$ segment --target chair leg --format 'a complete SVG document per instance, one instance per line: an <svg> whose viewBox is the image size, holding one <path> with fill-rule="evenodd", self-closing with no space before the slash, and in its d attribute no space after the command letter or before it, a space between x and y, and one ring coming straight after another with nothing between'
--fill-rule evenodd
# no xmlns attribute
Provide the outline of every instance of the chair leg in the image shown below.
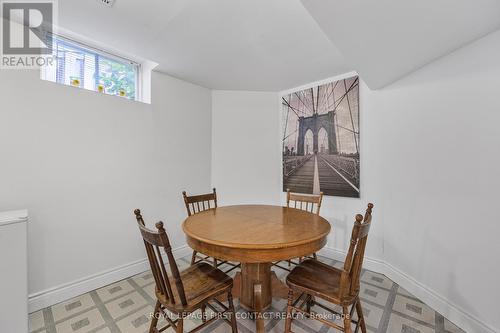
<svg viewBox="0 0 500 333"><path fill-rule="evenodd" d="M285 333L290 333L291 331L292 318L293 312L292 314L293 308L292 309L293 299L293 290L291 289L289 289L288 295L287 312L285 324Z"/></svg>
<svg viewBox="0 0 500 333"><path fill-rule="evenodd" d="M232 333L238 333L236 318L235 310L234 308L233 299L231 291L229 292L228 293L228 299L229 311L231 315L231 323Z"/></svg>
<svg viewBox="0 0 500 333"><path fill-rule="evenodd" d="M349 308L347 306L343 306L344 324L344 332L347 333L352 333L351 320Z"/></svg>
<svg viewBox="0 0 500 333"><path fill-rule="evenodd" d="M204 304L201 306L202 322L203 323L205 323L207 321L206 312L206 304Z"/></svg>
<svg viewBox="0 0 500 333"><path fill-rule="evenodd" d="M218 267L217 263L217 259L215 258L213 258L213 267L216 268Z"/></svg>
<svg viewBox="0 0 500 333"><path fill-rule="evenodd" d="M160 314L160 309L161 303L158 301L157 301L155 306L153 318L152 318L150 326L149 333L153 333L156 332L156 329L158 322Z"/></svg>
<svg viewBox="0 0 500 333"><path fill-rule="evenodd" d="M183 333L183 323L184 325L183 319L184 321L183 316L183 314L181 314L177 322L176 331L176 333Z"/></svg>
<svg viewBox="0 0 500 333"><path fill-rule="evenodd" d="M317 254L315 253L313 253L313 257L316 261L317 259Z"/></svg>
<svg viewBox="0 0 500 333"><path fill-rule="evenodd" d="M254 304L255 310L256 332L259 333L264 333L265 329L263 314L262 301L262 284L259 282L255 282L254 285Z"/></svg>
<svg viewBox="0 0 500 333"><path fill-rule="evenodd" d="M306 303L306 311L310 316L311 312L311 308L314 304L314 297L311 295L309 295Z"/></svg>
<svg viewBox="0 0 500 333"><path fill-rule="evenodd" d="M359 297L356 303L356 310L358 318L358 321L361 328L362 333L367 333L366 324L364 318L362 307Z"/></svg>
<svg viewBox="0 0 500 333"><path fill-rule="evenodd" d="M191 265L194 265L195 261L196 261L197 251L193 251L191 262Z"/></svg>

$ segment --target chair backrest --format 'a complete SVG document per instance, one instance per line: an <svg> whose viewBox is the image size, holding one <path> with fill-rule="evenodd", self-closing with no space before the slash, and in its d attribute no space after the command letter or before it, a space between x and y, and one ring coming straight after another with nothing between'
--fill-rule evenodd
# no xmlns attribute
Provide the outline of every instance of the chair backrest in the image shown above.
<svg viewBox="0 0 500 333"><path fill-rule="evenodd" d="M173 304L179 302L185 307L187 304L184 288L177 265L173 256L172 251L167 234L163 226L163 222L156 223L157 232L149 229L145 226L143 218L139 209L136 209L134 212L144 243L151 268L155 281L157 290L168 300ZM178 300L175 298L161 252L161 248L163 248L167 258L177 291Z"/></svg>
<svg viewBox="0 0 500 333"><path fill-rule="evenodd" d="M185 204L187 210L188 216L190 216L203 211L214 208L217 208L217 197L216 190L214 187L212 193L191 196L187 196L186 191L182 192Z"/></svg>
<svg viewBox="0 0 500 333"><path fill-rule="evenodd" d="M356 215L351 237L350 246L345 260L343 273L341 279L340 291L341 297L357 295L360 288L360 278L366 245L369 231L371 225L373 204L369 203L364 216L360 214Z"/></svg>
<svg viewBox="0 0 500 333"><path fill-rule="evenodd" d="M309 195L305 194L293 193L287 188L287 207L294 208L307 211L319 215L323 196L323 191L318 195ZM290 202L293 201L293 203Z"/></svg>

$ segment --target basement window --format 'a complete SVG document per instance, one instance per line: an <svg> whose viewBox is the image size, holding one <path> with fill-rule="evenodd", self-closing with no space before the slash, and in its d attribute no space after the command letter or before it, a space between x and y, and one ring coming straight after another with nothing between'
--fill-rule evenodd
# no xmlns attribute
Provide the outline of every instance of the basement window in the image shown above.
<svg viewBox="0 0 500 333"><path fill-rule="evenodd" d="M139 81L140 69L140 65L132 61L85 45L60 36L52 35L53 51L53 61L51 65L47 65L41 68L41 79L61 84L90 90L110 95L114 95L133 100L140 100L140 86Z"/></svg>

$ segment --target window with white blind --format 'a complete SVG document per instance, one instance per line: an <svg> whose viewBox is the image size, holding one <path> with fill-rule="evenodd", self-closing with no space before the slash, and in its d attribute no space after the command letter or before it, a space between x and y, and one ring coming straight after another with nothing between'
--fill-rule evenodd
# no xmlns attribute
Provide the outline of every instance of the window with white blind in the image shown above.
<svg viewBox="0 0 500 333"><path fill-rule="evenodd" d="M139 65L132 61L91 48L71 40L57 36L52 36L53 48L53 54L54 60L51 65L44 66L41 70L41 78L45 80L90 90L111 95L115 95L133 100L139 100Z"/></svg>

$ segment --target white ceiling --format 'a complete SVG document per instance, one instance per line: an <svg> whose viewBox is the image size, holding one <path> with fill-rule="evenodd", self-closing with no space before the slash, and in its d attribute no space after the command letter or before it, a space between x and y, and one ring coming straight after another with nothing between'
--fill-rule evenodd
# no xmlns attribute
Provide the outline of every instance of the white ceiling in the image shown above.
<svg viewBox="0 0 500 333"><path fill-rule="evenodd" d="M377 88L385 85L438 57L448 53L454 49L500 27L500 1L488 0L426 0L412 1L390 0L348 0L199 0L117 0L112 8L105 7L96 0L59 0L59 25L107 47L157 62L157 70L214 89L279 91L354 70L358 71L371 88Z"/></svg>
<svg viewBox="0 0 500 333"><path fill-rule="evenodd" d="M398 79L432 61L472 41L500 28L500 0L415 0L411 1L399 0L301 0L304 5L330 39L341 51L350 66L354 68L371 88L380 88Z"/></svg>

